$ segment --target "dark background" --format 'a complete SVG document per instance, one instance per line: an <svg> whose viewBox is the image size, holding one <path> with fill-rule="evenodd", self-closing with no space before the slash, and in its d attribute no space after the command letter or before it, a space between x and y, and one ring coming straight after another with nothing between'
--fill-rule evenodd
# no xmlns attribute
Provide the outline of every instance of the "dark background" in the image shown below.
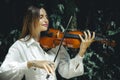
<svg viewBox="0 0 120 80"><path fill-rule="evenodd" d="M11 27L15 27L20 28L22 25L22 21L25 10L28 6L28 5L32 4L36 1L37 2L39 2L39 0L1 0L0 3L0 22L1 20L0 24L1 26L0 33L4 33L6 34L8 32ZM119 19L120 8L119 4L119 0L74 0L74 1L76 5L79 9L81 11L79 11L77 16L78 18L78 24L80 25L84 25L86 17L87 16L91 16L91 20L92 18L92 17L95 13L96 10L100 10L99 9L104 11L104 18L108 19L110 16L108 15L111 15L116 18L115 19ZM64 0L43 0L41 1L45 2L49 9L48 13L49 12L53 11L52 10L52 8L57 7L55 6L59 3L62 3L66 5L67 5ZM69 4L70 0L68 0L68 2ZM120 20L116 20L118 21Z"/></svg>

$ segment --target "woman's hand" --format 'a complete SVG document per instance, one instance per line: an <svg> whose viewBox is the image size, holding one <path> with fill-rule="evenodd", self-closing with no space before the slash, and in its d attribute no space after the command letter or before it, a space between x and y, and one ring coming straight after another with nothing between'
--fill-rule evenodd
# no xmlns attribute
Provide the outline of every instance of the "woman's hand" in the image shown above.
<svg viewBox="0 0 120 80"><path fill-rule="evenodd" d="M54 76L55 66L54 62L48 61L35 60L33 61L28 61L27 66L28 64L28 68L32 67L44 69L46 70L48 74L52 73Z"/></svg>
<svg viewBox="0 0 120 80"><path fill-rule="evenodd" d="M80 35L79 34L81 41L81 42L79 54L81 57L83 56L86 50L91 44L93 41L95 37L95 32L93 32L92 36L90 32L88 29L86 33L84 30L84 33L85 37L84 38Z"/></svg>

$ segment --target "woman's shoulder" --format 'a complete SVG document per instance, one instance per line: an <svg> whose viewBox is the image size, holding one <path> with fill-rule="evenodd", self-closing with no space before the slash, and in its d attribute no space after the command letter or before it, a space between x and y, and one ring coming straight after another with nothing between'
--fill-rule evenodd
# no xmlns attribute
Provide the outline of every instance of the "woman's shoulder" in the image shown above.
<svg viewBox="0 0 120 80"><path fill-rule="evenodd" d="M65 48L64 46L58 46L60 45L56 46L56 47L49 50L48 52L51 53L57 54L58 51L61 53L65 54L68 53ZM60 49L59 50L59 48L60 48Z"/></svg>
<svg viewBox="0 0 120 80"><path fill-rule="evenodd" d="M22 39L19 39L15 41L11 46L12 47L21 46L19 45L24 45L25 43L26 42Z"/></svg>

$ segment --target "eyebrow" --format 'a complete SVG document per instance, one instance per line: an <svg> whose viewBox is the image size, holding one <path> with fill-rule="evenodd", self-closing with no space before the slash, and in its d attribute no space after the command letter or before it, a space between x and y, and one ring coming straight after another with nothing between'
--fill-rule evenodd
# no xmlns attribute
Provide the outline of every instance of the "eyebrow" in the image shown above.
<svg viewBox="0 0 120 80"><path fill-rule="evenodd" d="M44 16L43 14L40 14L40 17ZM48 16L47 13L45 16Z"/></svg>

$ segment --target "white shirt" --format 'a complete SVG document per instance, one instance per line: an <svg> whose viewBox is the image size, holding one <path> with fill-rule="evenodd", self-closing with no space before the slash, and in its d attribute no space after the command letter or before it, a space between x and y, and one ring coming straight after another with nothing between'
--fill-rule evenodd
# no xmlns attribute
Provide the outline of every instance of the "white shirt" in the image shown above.
<svg viewBox="0 0 120 80"><path fill-rule="evenodd" d="M35 71L34 68L28 68L27 65L27 61L34 60L44 60L53 61L56 55L56 53L58 49L58 47L52 49L46 53L40 46L39 43L32 38L28 41L23 41L25 40L29 37L28 36L20 40L17 40L9 49L8 53L5 58L5 59L2 64L0 68L0 80L21 80L25 74L25 76L26 80L56 80L56 76L50 75L51 76L47 79L46 79L47 73L44 69L37 68ZM67 79L78 76L82 75L84 71L83 62L83 57L81 57L78 55L77 54L75 58L70 59L70 57L69 55L63 46L62 45L59 53L55 62L56 70L58 70L59 74L63 77Z"/></svg>

